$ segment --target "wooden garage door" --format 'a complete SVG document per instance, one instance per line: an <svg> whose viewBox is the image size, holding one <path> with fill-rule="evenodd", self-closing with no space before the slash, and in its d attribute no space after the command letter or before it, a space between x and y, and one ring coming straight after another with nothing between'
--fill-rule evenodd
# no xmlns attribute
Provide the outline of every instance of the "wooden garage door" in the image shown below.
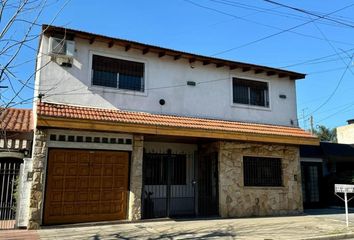
<svg viewBox="0 0 354 240"><path fill-rule="evenodd" d="M44 224L50 224L73 223L95 221L102 221L126 219L129 163L128 153L124 152L106 151L73 150L65 149L50 149L48 159L48 169L46 190L45 194L44 217Z"/></svg>

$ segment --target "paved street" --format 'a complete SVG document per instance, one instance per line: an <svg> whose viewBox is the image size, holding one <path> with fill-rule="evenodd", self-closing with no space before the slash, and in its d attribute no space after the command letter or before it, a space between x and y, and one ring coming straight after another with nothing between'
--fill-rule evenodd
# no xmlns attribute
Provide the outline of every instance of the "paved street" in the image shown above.
<svg viewBox="0 0 354 240"><path fill-rule="evenodd" d="M65 239L69 240L78 239L90 239L94 240L107 239L263 239L304 239L313 237L347 233L354 230L354 212L350 216L352 220L351 227L347 230L345 226L345 215L340 213L344 210L337 210L319 211L309 211L311 215L282 217L223 219L193 220L170 220L154 222L144 222L124 224L107 224L83 226L53 227L42 229L38 231L31 231L21 230L0 232L0 239L40 239L44 240L55 239Z"/></svg>

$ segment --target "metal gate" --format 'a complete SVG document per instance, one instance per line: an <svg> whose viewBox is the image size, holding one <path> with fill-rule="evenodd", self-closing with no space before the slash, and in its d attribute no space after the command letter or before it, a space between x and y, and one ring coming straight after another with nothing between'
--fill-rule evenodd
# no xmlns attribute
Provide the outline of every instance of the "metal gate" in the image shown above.
<svg viewBox="0 0 354 240"><path fill-rule="evenodd" d="M301 163L302 185L302 189L304 208L316 208L321 207L321 190L322 168L322 163L312 162L303 162Z"/></svg>
<svg viewBox="0 0 354 240"><path fill-rule="evenodd" d="M194 187L195 183L194 174L194 158L185 154L174 154L144 153L143 166L143 182L144 186L143 190L143 218L152 218L195 215L195 191Z"/></svg>
<svg viewBox="0 0 354 240"><path fill-rule="evenodd" d="M20 166L22 162L17 159L6 158L4 159L0 159L0 229L11 229L15 227L16 202L16 199L14 195L15 191L16 184L16 180L19 174Z"/></svg>
<svg viewBox="0 0 354 240"><path fill-rule="evenodd" d="M215 151L214 153L204 154L201 157L200 155L197 168L198 180L198 216L216 216L219 214L218 207L218 199L219 195L218 190L218 161L217 154Z"/></svg>

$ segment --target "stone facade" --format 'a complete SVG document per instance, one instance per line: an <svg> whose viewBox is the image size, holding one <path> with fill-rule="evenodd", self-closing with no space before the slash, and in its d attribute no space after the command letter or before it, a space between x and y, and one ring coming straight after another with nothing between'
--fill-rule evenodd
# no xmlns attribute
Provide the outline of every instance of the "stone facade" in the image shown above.
<svg viewBox="0 0 354 240"><path fill-rule="evenodd" d="M133 142L133 150L131 159L130 180L130 186L129 203L128 207L129 209L129 213L128 220L137 220L141 219L141 204L142 184L143 162L143 146L144 142L143 140L143 136L138 135L134 135Z"/></svg>
<svg viewBox="0 0 354 240"><path fill-rule="evenodd" d="M255 216L271 215L294 214L302 212L301 177L299 155L299 150L297 146L293 146L274 144L248 143L242 142L220 141L200 146L200 153L209 154L218 152L219 170L219 212L221 217L232 217ZM28 229L38 229L42 223L42 216L46 159L47 155L47 130L37 129L35 135L35 142L33 152L33 178L30 196ZM283 187L245 187L243 183L243 156L249 156L272 157L281 158L282 162ZM132 221L141 219L142 209L142 187L144 139L143 135L134 135L133 140L133 149L131 157L130 172L130 186L128 210L128 219Z"/></svg>
<svg viewBox="0 0 354 240"><path fill-rule="evenodd" d="M301 172L299 156L299 148L295 146L234 142L219 142L219 212L221 217L236 217L255 216L276 215L297 214L303 211L302 203L301 182ZM245 187L243 181L243 156L252 156L281 158L282 166L283 186L279 187Z"/></svg>
<svg viewBox="0 0 354 240"><path fill-rule="evenodd" d="M35 140L33 152L33 178L30 196L29 213L29 220L27 228L30 229L39 229L42 219L42 214L44 187L45 165L46 161L47 151L47 134L46 130L36 129L35 136Z"/></svg>

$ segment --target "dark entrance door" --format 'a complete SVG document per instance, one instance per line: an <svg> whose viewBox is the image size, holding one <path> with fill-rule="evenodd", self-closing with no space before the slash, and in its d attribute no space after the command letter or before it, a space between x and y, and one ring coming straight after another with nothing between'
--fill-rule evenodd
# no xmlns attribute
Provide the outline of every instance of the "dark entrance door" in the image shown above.
<svg viewBox="0 0 354 240"><path fill-rule="evenodd" d="M204 155L199 158L198 165L198 215L203 216L214 216L218 215L218 166L217 153L211 153L213 154Z"/></svg>
<svg viewBox="0 0 354 240"><path fill-rule="evenodd" d="M194 166L192 159L187 157L185 154L171 154L145 153L143 161L143 182L144 186L143 190L143 218L156 218L163 217L186 216L190 216L195 214L195 208L194 177Z"/></svg>
<svg viewBox="0 0 354 240"><path fill-rule="evenodd" d="M322 163L316 162L302 162L301 164L302 182L302 186L303 198L304 208L312 208L321 207L321 190L322 168Z"/></svg>

